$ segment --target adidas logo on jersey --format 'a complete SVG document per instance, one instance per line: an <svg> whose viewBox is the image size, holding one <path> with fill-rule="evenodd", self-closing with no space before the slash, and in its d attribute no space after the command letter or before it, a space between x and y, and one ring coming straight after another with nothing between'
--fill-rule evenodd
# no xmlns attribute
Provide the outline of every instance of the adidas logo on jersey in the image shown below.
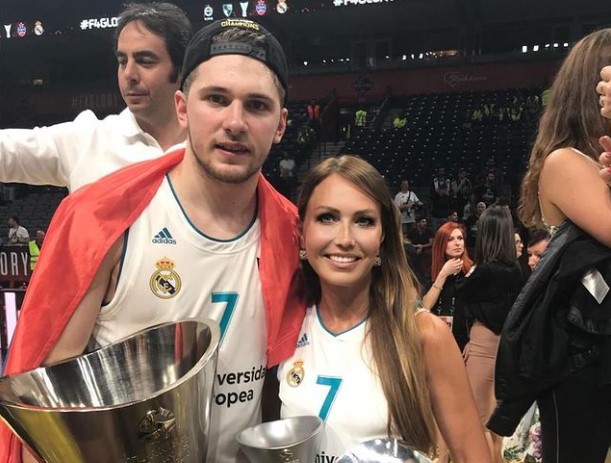
<svg viewBox="0 0 611 463"><path fill-rule="evenodd" d="M300 339L298 341L296 345L296 348L304 347L310 344L309 339L308 341L307 333L304 333Z"/></svg>
<svg viewBox="0 0 611 463"><path fill-rule="evenodd" d="M163 229L156 234L152 240L152 243L157 244L177 244L176 240L174 240L171 234L168 229L165 226Z"/></svg>

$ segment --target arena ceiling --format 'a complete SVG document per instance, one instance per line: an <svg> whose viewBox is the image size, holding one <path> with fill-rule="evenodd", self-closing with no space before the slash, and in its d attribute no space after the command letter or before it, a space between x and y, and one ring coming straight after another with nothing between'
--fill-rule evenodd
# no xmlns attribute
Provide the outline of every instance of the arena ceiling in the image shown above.
<svg viewBox="0 0 611 463"><path fill-rule="evenodd" d="M569 35L576 38L585 30L611 24L608 0L249 0L249 16L260 21L274 32L299 63L310 50L320 53L336 46L338 56L350 49L350 43L360 39L386 39L402 52L412 44L415 51L458 49L482 54L481 43L507 41L515 48L515 40L534 36L533 43L540 43L538 36L551 37L551 28L560 27L577 30ZM102 65L110 74L114 73L114 59L112 55L112 28L85 31L80 28L82 21L94 18L111 18L120 12L124 0L0 0L0 74L16 76L22 67L36 69L49 68L50 61L57 72L56 80L67 79L76 72L75 79L88 79L100 74ZM197 29L204 24L204 8L210 4L220 16L224 3L233 3L235 16L244 0L173 0L176 4L185 10ZM23 40L15 36L15 26L12 39L6 39L3 25L10 23L16 26L21 20L29 25L28 34ZM33 37L33 23L40 20L44 23L45 36ZM73 67L87 60L95 65L95 72ZM258 17L255 6L259 1L266 4L266 14ZM280 1L288 8L284 14L277 13ZM80 57L76 62L71 56Z"/></svg>
<svg viewBox="0 0 611 463"><path fill-rule="evenodd" d="M288 36L309 36L313 34L323 37L356 34L378 34L385 31L434 30L446 28L489 28L499 24L544 21L611 21L608 1L598 0L373 0L346 0L341 7L334 6L334 0L285 0L288 10L286 14L277 14L274 10L278 0L267 0L269 13L258 19L273 26L276 30ZM115 15L121 8L124 0L1 0L0 5L0 21L15 21L21 18L44 18L55 23L69 22L78 17L86 17L106 14ZM219 5L232 0L173 0L187 12L194 23L203 22L203 9L206 4ZM302 13L305 8L310 13Z"/></svg>

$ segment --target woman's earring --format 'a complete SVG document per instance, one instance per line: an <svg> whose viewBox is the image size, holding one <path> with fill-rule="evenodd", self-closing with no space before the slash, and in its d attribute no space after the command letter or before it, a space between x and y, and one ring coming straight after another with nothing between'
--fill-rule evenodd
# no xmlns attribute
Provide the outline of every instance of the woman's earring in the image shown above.
<svg viewBox="0 0 611 463"><path fill-rule="evenodd" d="M380 267L382 262L380 256L376 256L375 261L374 259L374 264L375 266Z"/></svg>
<svg viewBox="0 0 611 463"><path fill-rule="evenodd" d="M299 252L299 259L303 261L307 260L307 251L304 249L300 249Z"/></svg>

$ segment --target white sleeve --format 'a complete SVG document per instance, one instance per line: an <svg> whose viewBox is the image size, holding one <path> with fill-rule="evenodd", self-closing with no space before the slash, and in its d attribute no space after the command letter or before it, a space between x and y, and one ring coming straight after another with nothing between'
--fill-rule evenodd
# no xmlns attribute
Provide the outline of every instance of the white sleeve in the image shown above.
<svg viewBox="0 0 611 463"><path fill-rule="evenodd" d="M400 208L402 204L401 205L400 197L400 193L397 193L394 198L394 202L397 207Z"/></svg>
<svg viewBox="0 0 611 463"><path fill-rule="evenodd" d="M29 235L28 230L23 227L21 227L17 229L17 233L16 234L18 239L21 240L29 240Z"/></svg>
<svg viewBox="0 0 611 463"><path fill-rule="evenodd" d="M87 149L87 140L95 130L99 121L91 110L87 110L77 116L74 121L59 124L51 126L31 129L8 129L0 130L0 182L10 183L15 182L36 185L45 185L68 186L71 173L79 158Z"/></svg>
<svg viewBox="0 0 611 463"><path fill-rule="evenodd" d="M417 193L412 192L413 197L413 201L415 202L419 202L420 201L417 195L415 194Z"/></svg>

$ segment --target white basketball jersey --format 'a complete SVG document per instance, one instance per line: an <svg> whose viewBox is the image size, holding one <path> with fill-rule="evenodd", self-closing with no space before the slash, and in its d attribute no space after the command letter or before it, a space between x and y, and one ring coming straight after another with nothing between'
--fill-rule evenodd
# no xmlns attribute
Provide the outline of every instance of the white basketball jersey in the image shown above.
<svg viewBox="0 0 611 463"><path fill-rule="evenodd" d="M293 357L279 365L278 375L282 405L281 414L283 418L302 415L317 415L325 422L321 444L315 462L333 462L347 450L366 440L387 436L388 406L377 374L374 368L369 343L364 341L367 324L364 322L341 334L333 334L323 326L316 307L310 307L307 312Z"/></svg>
<svg viewBox="0 0 611 463"><path fill-rule="evenodd" d="M99 345L105 345L147 327L160 323L179 320L208 318L218 321L221 326L221 338L211 418L208 463L230 463L240 461L235 436L245 428L260 422L261 392L266 370L266 317L257 262L260 234L258 219L241 235L232 240L222 241L207 237L192 224L184 212L166 176L154 198L128 231L116 293L110 303L101 309L93 334L93 340Z"/></svg>

